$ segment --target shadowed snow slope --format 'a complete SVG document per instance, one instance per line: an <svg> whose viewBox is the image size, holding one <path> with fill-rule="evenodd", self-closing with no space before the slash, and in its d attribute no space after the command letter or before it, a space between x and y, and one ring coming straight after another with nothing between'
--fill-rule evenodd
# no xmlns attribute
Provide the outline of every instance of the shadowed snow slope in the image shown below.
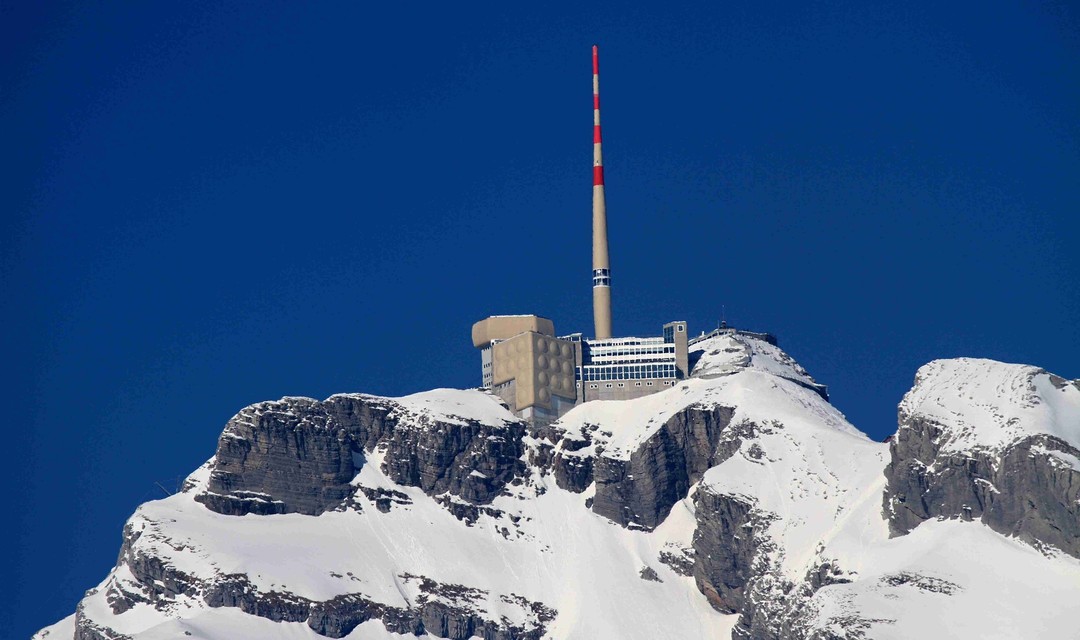
<svg viewBox="0 0 1080 640"><path fill-rule="evenodd" d="M396 399L349 393L325 399L287 398L246 407L224 428L215 456L189 478L181 494L142 505L127 523L117 567L82 600L75 614L37 634L52 639L477 637L504 640L552 638L1043 638L1075 635L1073 612L1080 562L1069 554L1069 540L1046 533L1075 527L1075 504L1067 504L1069 487L1080 487L1075 468L1080 387L1033 368L976 360L936 361L924 367L901 407L901 431L891 444L871 442L828 403L824 388L782 350L750 336L732 334L701 341L692 377L660 393L628 402L588 402L551 425L531 428L484 391L437 390ZM965 501L939 509L914 493L960 475L995 497L973 511ZM1040 515L992 511L1014 490L1035 501ZM933 465L964 469L976 449L988 474L944 474ZM1008 466L1022 442L1027 466Z"/></svg>

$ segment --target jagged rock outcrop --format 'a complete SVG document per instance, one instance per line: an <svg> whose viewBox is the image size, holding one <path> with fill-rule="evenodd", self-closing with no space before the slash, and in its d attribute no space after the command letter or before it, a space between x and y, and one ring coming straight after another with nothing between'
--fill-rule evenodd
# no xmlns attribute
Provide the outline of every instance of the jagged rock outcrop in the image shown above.
<svg viewBox="0 0 1080 640"><path fill-rule="evenodd" d="M319 635L331 638L341 638L348 635L358 626L370 620L379 620L387 630L396 633L419 635L428 634L435 637L462 640L476 636L500 640L537 640L557 613L540 603L531 602L515 594L501 595L503 599L520 605L530 618L526 623L517 625L485 618L474 603L490 595L486 592L460 585L439 583L424 577L406 574L397 577L404 582L416 582L420 593L412 607L393 607L375 601L361 593L344 594L325 601L313 601L283 592L262 592L243 575L227 575L206 589L205 602L212 607L236 607L248 614L276 621L302 622Z"/></svg>
<svg viewBox="0 0 1080 640"><path fill-rule="evenodd" d="M941 428L914 420L901 429L889 448L892 460L886 470L889 483L885 499L891 530L897 535L908 533L925 520L936 517L978 519L1000 533L1017 536L1029 541L1049 544L1080 557L1080 472L1062 460L1068 457L1080 460L1080 450L1053 436L1034 435L1015 443L1002 452L973 451L962 453L942 454L935 445L941 435Z"/></svg>
<svg viewBox="0 0 1080 640"><path fill-rule="evenodd" d="M196 498L213 510L227 515L290 513L316 515L342 503L354 490L349 484L356 472L353 454L377 441L390 431L392 406L386 402L363 396L336 396L322 402L307 398L288 397L276 402L261 402L245 408L229 421L219 439L208 489Z"/></svg>
<svg viewBox="0 0 1080 640"><path fill-rule="evenodd" d="M664 520L675 503L685 498L691 485L697 482L705 471L716 464L717 448L721 433L730 422L734 408L722 406L703 407L693 406L677 413L625 460L599 455L592 465L596 490L592 510L624 526L651 530Z"/></svg>
<svg viewBox="0 0 1080 640"><path fill-rule="evenodd" d="M530 617L528 623L515 625L485 618L474 603L488 596L487 592L458 585L441 584L424 577L409 575L400 576L401 581L416 581L421 594L412 607L393 607L374 601L362 593L345 594L323 601L313 601L285 591L262 591L243 574L223 575L208 584L190 578L177 582L177 574L152 563L130 565L140 584L153 589L160 579L167 579L172 586L164 589L163 597L184 595L199 596L210 608L233 607L251 615L277 622L305 622L315 633L330 638L343 638L364 622L377 619L391 632L462 640L476 636L501 640L536 640L542 635L546 624L558 613L538 602L531 602L515 594L501 595L506 601L519 604ZM112 638L101 629L87 625L86 636ZM114 612L123 613L131 604L114 607Z"/></svg>
<svg viewBox="0 0 1080 640"><path fill-rule="evenodd" d="M734 408L718 406L690 406L677 412L626 458L604 453L605 434L592 425L559 440L553 455L548 458L559 487L579 494L595 483L595 495L590 505L594 512L629 528L651 530L664 520L674 504L687 497L689 488L700 479L703 473L718 462L720 434L729 425Z"/></svg>
<svg viewBox="0 0 1080 640"><path fill-rule="evenodd" d="M420 428L395 428L380 444L387 446L383 470L393 481L406 486L417 486L430 496L446 492L474 504L486 504L499 494L507 483L525 469L520 459L524 452L523 438L526 432L525 424L520 422L495 427L474 421L452 422L437 421Z"/></svg>
<svg viewBox="0 0 1080 640"><path fill-rule="evenodd" d="M421 487L429 496L446 492L472 503L488 504L522 468L524 423L507 421L499 424L412 411L406 406L384 398L356 394L334 396L322 402L307 398L287 398L274 402L262 402L246 408L229 421L219 440L207 490L195 498L214 511L228 515L298 513L314 515L342 506L357 489L351 485L365 454L378 446L386 450L382 465L387 475L400 485Z"/></svg>
<svg viewBox="0 0 1080 640"><path fill-rule="evenodd" d="M697 524L693 540L694 557L693 574L697 586L714 608L725 613L738 613L743 610L746 586L751 577L751 570L758 544L755 540L755 524L752 515L753 505L733 497L715 493L704 487L695 491L694 500Z"/></svg>

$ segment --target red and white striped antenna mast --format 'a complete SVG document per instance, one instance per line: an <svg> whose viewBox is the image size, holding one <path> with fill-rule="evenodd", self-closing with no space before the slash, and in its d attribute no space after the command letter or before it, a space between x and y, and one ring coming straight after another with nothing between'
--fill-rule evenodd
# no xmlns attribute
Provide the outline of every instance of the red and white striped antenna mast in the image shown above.
<svg viewBox="0 0 1080 640"><path fill-rule="evenodd" d="M599 92L599 78L598 48L595 44L592 49L593 77L594 128L593 171L593 258L592 263L594 322L594 338L605 339L612 337L611 316L610 264L608 250L605 194L601 139Z"/></svg>

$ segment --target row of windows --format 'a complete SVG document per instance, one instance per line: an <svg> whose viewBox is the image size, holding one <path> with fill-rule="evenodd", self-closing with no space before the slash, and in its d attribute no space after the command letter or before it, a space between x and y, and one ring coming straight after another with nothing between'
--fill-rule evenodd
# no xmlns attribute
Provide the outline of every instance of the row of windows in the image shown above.
<svg viewBox="0 0 1080 640"><path fill-rule="evenodd" d="M626 387L626 383L619 382L621 383L605 383L604 387L609 389L615 386L622 388ZM648 381L644 383L640 381L636 381L633 386L641 387L643 385L651 387L657 384L652 381ZM675 383L674 379L662 383L663 386L673 386ZM599 389L599 383L591 383L589 386L590 389ZM578 385L580 388L581 384L579 381Z"/></svg>
<svg viewBox="0 0 1080 640"><path fill-rule="evenodd" d="M671 378L675 378L675 364L636 364L634 365L606 365L581 367L577 369L577 379L586 381L605 380L625 380Z"/></svg>
<svg viewBox="0 0 1080 640"><path fill-rule="evenodd" d="M654 338L622 338L595 340L586 340L587 345L593 349L602 349L615 347L663 344L663 338L652 337Z"/></svg>
<svg viewBox="0 0 1080 640"><path fill-rule="evenodd" d="M674 354L676 347L672 344L669 345L657 344L656 345L634 346L625 346L598 348L592 347L588 350L588 354L593 358L626 355L651 354Z"/></svg>
<svg viewBox="0 0 1080 640"><path fill-rule="evenodd" d="M586 362L584 366L594 366L592 367L623 365L637 365L654 364L675 366L675 358L668 356L650 356L646 357L630 357L614 358L594 359Z"/></svg>

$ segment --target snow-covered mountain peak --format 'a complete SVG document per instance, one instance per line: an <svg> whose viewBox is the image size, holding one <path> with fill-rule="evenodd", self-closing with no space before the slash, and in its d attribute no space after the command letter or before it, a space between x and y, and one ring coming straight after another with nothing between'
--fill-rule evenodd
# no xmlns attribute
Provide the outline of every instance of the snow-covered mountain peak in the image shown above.
<svg viewBox="0 0 1080 640"><path fill-rule="evenodd" d="M712 378L729 374L748 369L759 370L815 390L826 399L825 386L817 383L803 367L789 355L777 346L753 334L733 332L713 336L696 343L690 347L690 359L693 364L691 375L698 378Z"/></svg>
<svg viewBox="0 0 1080 640"><path fill-rule="evenodd" d="M1032 435L1049 435L1080 447L1080 381L1070 382L1036 367L974 358L933 360L918 370L913 388L906 394L899 406L901 422L916 420L936 425L944 431L939 443L943 451L969 451L975 449L997 450Z"/></svg>

